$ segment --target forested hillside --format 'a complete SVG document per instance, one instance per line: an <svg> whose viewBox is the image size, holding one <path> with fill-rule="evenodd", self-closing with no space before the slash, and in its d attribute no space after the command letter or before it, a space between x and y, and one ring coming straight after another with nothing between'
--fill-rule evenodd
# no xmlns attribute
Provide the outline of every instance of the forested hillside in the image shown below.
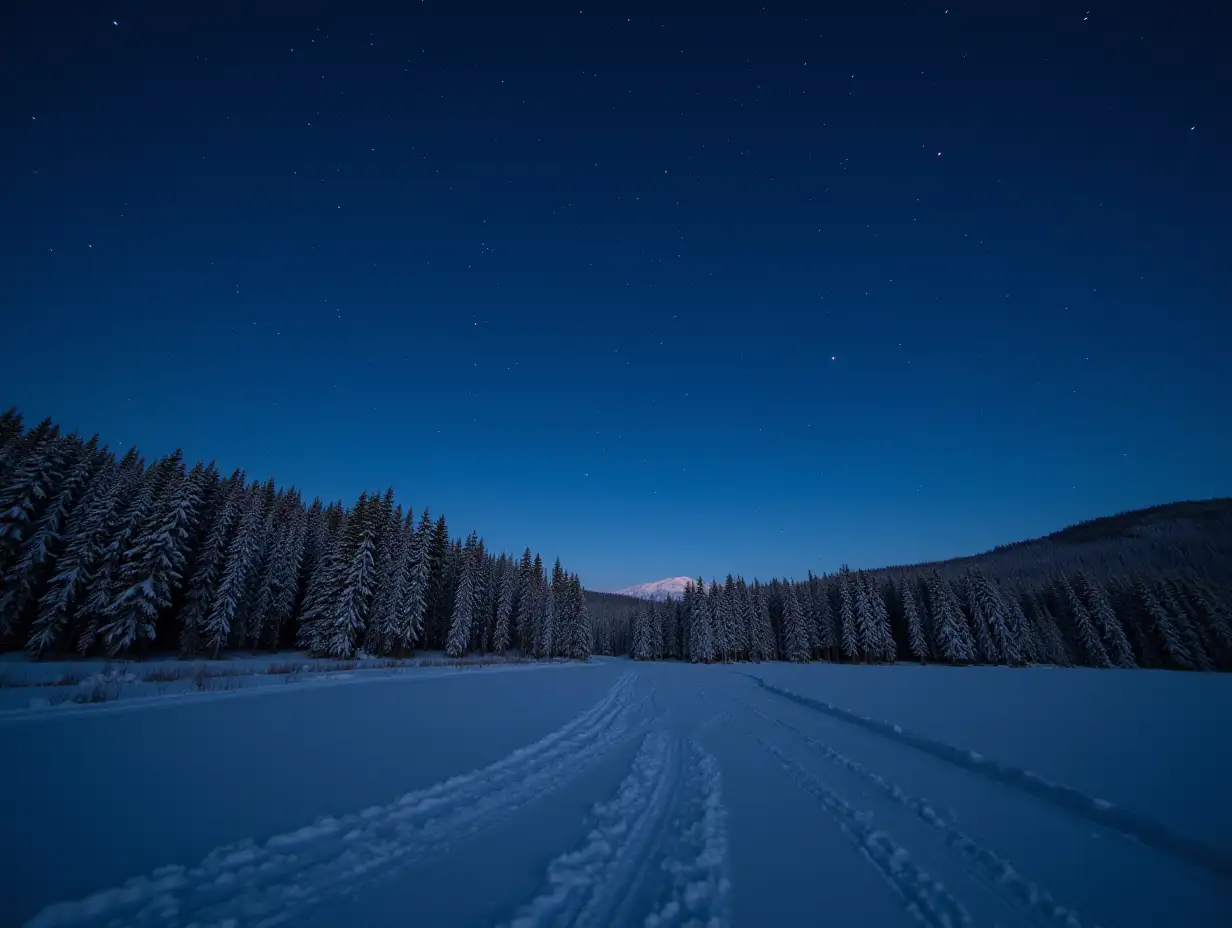
<svg viewBox="0 0 1232 928"><path fill-rule="evenodd" d="M520 557L489 552L477 533L452 538L444 515L433 519L426 508L419 517L395 501L393 491L363 494L348 508L340 502L304 501L297 490L249 480L241 470L224 477L213 464L187 464L179 451L147 463L133 447L121 459L93 439L64 433L48 419L27 430L16 409L0 415L0 649L24 648L37 657L68 653L122 655L154 650L213 655L227 649L300 647L330 656L405 654L416 648L443 649L455 657L474 650L501 652L513 646L537 656L587 657L590 649L590 627L581 582L556 562L549 576L542 559L527 548Z"/></svg>
<svg viewBox="0 0 1232 928"><path fill-rule="evenodd" d="M1086 522L1038 539L998 548L986 554L939 563L854 572L844 568L834 575L747 583L729 575L724 582L707 584L700 578L677 602L653 603L612 598L595 625L596 650L630 654L639 659L677 658L693 661L760 660L883 662L898 660L954 663L1085 665L1099 667L1147 667L1204 670L1232 668L1232 500L1213 500L1157 507Z"/></svg>

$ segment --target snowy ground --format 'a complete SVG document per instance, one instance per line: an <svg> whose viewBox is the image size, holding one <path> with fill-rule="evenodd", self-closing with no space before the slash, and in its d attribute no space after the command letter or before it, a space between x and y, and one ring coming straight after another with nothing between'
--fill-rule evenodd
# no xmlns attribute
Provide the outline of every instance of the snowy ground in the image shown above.
<svg viewBox="0 0 1232 928"><path fill-rule="evenodd" d="M412 672L419 678L431 673L502 669L535 663L513 655L508 657L473 655L453 660L438 652L424 652L412 658L396 659L362 657L351 660L308 657L304 652L263 653L254 655L234 654L215 660L182 660L176 656L130 661L95 659L60 661L31 661L19 652L0 656L0 718L49 710L64 711L120 701L194 697L205 694L221 694L249 688L306 684L321 685Z"/></svg>
<svg viewBox="0 0 1232 928"><path fill-rule="evenodd" d="M249 689L224 700L203 696L0 716L6 766L0 922L39 925L589 925L1002 925L1211 925L1232 923L1232 844L1221 732L1232 710L1232 676L1146 672L752 665L705 667L596 659L591 666L551 665L507 673L421 671L360 678L356 686Z"/></svg>

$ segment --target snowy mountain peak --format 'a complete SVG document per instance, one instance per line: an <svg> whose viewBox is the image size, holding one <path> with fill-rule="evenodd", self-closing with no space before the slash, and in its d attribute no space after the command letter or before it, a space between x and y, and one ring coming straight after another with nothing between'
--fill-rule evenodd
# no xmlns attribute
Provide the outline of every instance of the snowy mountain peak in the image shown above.
<svg viewBox="0 0 1232 928"><path fill-rule="evenodd" d="M694 581L687 577L672 577L657 581L636 585L617 591L618 594L656 601L664 601L669 595L678 600L682 595L686 585Z"/></svg>

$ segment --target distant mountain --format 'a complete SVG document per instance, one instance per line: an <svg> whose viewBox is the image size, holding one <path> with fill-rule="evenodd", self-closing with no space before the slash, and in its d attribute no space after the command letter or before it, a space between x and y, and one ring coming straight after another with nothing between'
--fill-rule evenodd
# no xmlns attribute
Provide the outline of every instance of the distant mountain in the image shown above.
<svg viewBox="0 0 1232 928"><path fill-rule="evenodd" d="M673 577L653 582L637 585L617 591L618 595L630 596L641 599L656 601L664 601L670 596L675 599L680 599L687 584L694 581L687 577Z"/></svg>

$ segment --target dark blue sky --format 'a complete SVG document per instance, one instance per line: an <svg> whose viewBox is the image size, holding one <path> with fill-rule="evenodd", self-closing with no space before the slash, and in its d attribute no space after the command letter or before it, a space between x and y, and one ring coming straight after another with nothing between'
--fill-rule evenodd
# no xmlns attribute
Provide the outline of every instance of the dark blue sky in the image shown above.
<svg viewBox="0 0 1232 928"><path fill-rule="evenodd" d="M574 4L347 4L24 4L6 17L2 46L0 403L153 455L175 448L333 499L392 484L405 503L446 513L457 534L477 528L492 545L561 555L591 588L608 589L673 574L793 574L966 554L1128 507L1232 493L1232 296L1230 78L1223 4L952 4L908 2L672 5L673 16L582 0Z"/></svg>

